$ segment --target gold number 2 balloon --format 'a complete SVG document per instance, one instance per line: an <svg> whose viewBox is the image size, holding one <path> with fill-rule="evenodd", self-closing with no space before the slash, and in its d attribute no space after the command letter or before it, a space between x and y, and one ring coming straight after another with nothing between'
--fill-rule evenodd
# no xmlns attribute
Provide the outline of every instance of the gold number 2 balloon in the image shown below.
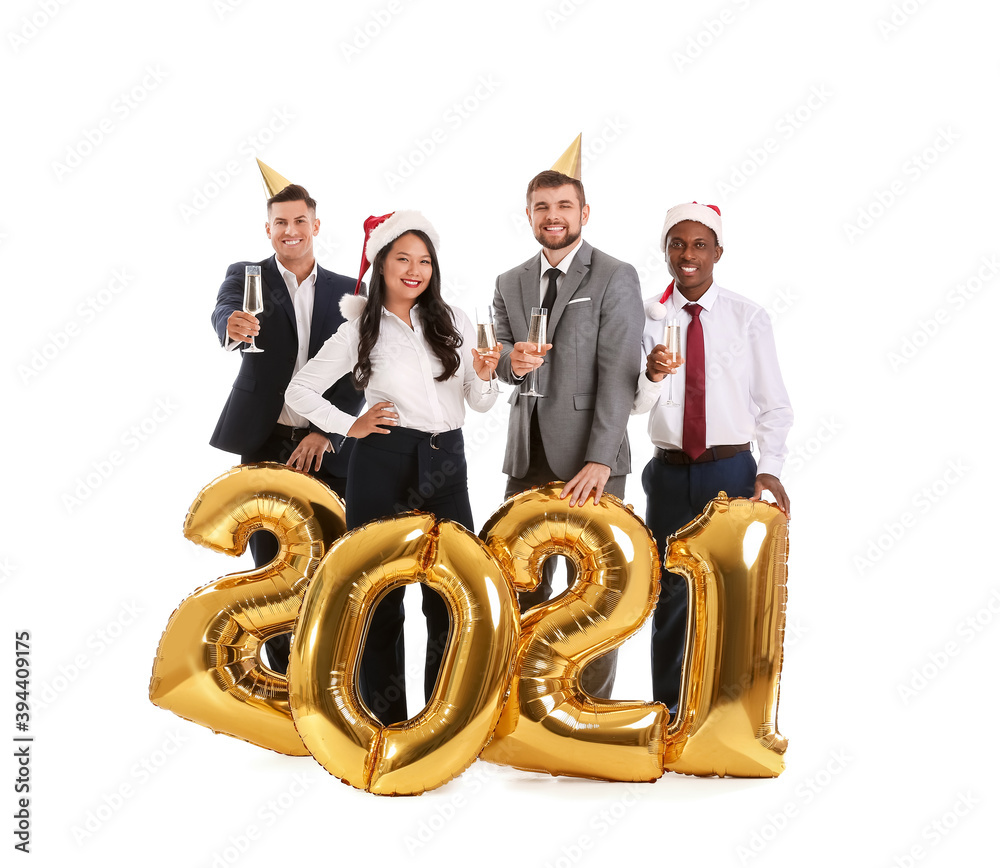
<svg viewBox="0 0 1000 868"><path fill-rule="evenodd" d="M496 725L511 678L518 633L518 610L514 593L501 568L481 541L460 525L425 514L409 513L359 527L338 542L323 560L304 599L289 664L291 710L301 739L326 770L354 787L385 795L416 794L441 785L459 774L477 758ZM409 721L383 726L365 705L358 692L358 666L370 618L379 600L394 587L421 581L442 595L450 613L451 625L446 651L432 696L423 711Z"/></svg>
<svg viewBox="0 0 1000 868"><path fill-rule="evenodd" d="M680 756L665 763L667 769L688 774L751 777L774 777L783 771L786 740L776 729L785 614L788 540L787 519L780 509L767 503L727 497L721 492L698 518L681 529L670 539L665 567L686 577L689 593L688 646L685 657L679 718L691 733Z"/></svg>
<svg viewBox="0 0 1000 868"><path fill-rule="evenodd" d="M518 672L493 739L481 756L489 761L529 770L612 780L653 781L663 773L663 755L667 748L666 709L661 703L611 701L592 698L580 688L579 674L590 661L620 644L643 624L655 605L659 581L657 546L643 523L618 498L605 494L597 505L570 506L557 496L562 485L554 484L513 496L489 520L480 534L520 591L537 586L542 561L550 555L565 555L576 566L576 580L564 594L523 614L517 660Z"/></svg>
<svg viewBox="0 0 1000 868"><path fill-rule="evenodd" d="M291 722L286 678L263 665L260 650L266 638L292 629L306 588L328 547L346 531L343 502L324 483L277 463L237 466L205 487L191 505L183 528L186 537L206 547L234 556L244 553L250 534L261 529L272 531L278 539L279 553L275 560L260 569L228 575L202 587L184 600L173 614L160 641L149 689L150 700L159 706L212 729L285 754L308 755Z"/></svg>

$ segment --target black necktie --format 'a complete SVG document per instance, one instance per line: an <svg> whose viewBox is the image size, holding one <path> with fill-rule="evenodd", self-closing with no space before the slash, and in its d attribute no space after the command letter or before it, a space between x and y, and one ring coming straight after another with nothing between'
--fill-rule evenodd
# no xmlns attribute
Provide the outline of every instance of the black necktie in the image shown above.
<svg viewBox="0 0 1000 868"><path fill-rule="evenodd" d="M548 286L543 300L542 305L548 312L550 317L557 294L557 279L561 272L558 268L550 268L545 272L545 276L548 280Z"/></svg>

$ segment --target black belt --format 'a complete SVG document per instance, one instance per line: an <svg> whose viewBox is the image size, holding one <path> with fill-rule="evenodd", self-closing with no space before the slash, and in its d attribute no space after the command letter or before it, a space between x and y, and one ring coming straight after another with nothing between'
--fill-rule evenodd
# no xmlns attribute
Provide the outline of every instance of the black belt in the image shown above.
<svg viewBox="0 0 1000 868"><path fill-rule="evenodd" d="M733 457L742 452L750 451L752 445L748 442L740 445L724 445L709 447L700 455L693 459L682 450L666 450L659 447L654 447L654 457L663 463L684 465L702 463Z"/></svg>
<svg viewBox="0 0 1000 868"><path fill-rule="evenodd" d="M416 453L421 444L428 443L433 450L445 449L451 452L464 452L462 428L434 434L400 426L390 426L387 434L369 434L362 440L365 444L384 451L404 453Z"/></svg>
<svg viewBox="0 0 1000 868"><path fill-rule="evenodd" d="M298 428L279 423L275 425L275 433L279 434L282 438L296 442L305 438L310 432L310 428Z"/></svg>

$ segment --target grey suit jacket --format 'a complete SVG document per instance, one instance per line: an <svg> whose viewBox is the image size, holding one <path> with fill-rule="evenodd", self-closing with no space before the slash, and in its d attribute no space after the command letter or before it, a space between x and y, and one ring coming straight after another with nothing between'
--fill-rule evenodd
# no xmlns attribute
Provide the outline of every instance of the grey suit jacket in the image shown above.
<svg viewBox="0 0 1000 868"><path fill-rule="evenodd" d="M494 301L497 338L504 346L497 372L502 381L516 385L510 400L511 408L503 471L510 476L523 477L528 469L531 412L535 407L548 463L564 482L574 476L588 460L609 466L613 477L630 472L630 455L626 429L641 363L641 338L644 321L638 275L632 266L604 254L584 241L564 279L548 321L548 342L554 344L537 374L542 399L521 396L521 382L511 373L510 354L515 341L527 341L531 307L538 307L542 253L497 278Z"/></svg>

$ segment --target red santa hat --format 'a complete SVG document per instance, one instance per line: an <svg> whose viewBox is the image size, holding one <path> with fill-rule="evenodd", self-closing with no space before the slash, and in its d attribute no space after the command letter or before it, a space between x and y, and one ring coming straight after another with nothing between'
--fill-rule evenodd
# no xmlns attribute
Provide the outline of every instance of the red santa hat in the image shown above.
<svg viewBox="0 0 1000 868"><path fill-rule="evenodd" d="M671 228L677 224L686 220L690 220L703 224L714 231L719 246L723 246L721 212L718 206L701 204L694 202L677 205L668 210L660 237L660 249L665 253L667 236Z"/></svg>
<svg viewBox="0 0 1000 868"><path fill-rule="evenodd" d="M356 284L354 296L344 296L341 300L341 311L347 319L354 319L360 316L366 302L359 294L362 280L380 251L408 231L419 230L427 234L436 251L440 246L440 240L434 228L423 214L414 210L401 210L380 216L371 216L364 221L365 240L363 249L359 276Z"/></svg>

